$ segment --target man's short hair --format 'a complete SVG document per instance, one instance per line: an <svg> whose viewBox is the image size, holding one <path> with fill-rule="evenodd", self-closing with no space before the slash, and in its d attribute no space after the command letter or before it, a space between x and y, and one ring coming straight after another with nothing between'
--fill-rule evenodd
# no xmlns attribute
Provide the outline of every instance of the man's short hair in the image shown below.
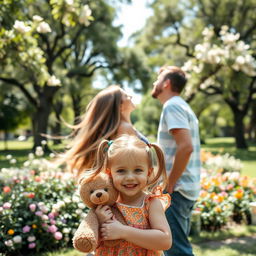
<svg viewBox="0 0 256 256"><path fill-rule="evenodd" d="M174 92L181 93L185 86L187 81L186 77L185 72L180 69L179 67L173 66L162 66L164 67L161 67L159 74L160 73L164 72L165 73L164 80L162 81L170 80L171 85L172 87L172 91Z"/></svg>

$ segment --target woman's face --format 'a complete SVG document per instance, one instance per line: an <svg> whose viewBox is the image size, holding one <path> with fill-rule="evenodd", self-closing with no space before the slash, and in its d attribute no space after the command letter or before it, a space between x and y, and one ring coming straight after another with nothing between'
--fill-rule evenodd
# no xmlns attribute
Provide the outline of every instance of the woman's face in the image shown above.
<svg viewBox="0 0 256 256"><path fill-rule="evenodd" d="M121 109L121 113L131 113L135 108L135 106L133 102L132 101L132 96L128 94L123 90L122 91L122 98Z"/></svg>

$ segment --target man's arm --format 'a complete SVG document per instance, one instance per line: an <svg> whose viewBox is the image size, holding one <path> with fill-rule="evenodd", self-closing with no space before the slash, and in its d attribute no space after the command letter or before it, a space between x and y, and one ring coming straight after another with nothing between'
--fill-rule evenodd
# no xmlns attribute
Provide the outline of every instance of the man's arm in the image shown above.
<svg viewBox="0 0 256 256"><path fill-rule="evenodd" d="M168 181L167 191L172 194L175 185L177 181L185 170L186 167L189 161L191 155L193 151L193 147L190 132L188 129L173 129L169 131L172 135L175 141L177 146L176 153L174 158L174 162L172 166L171 173L169 176Z"/></svg>

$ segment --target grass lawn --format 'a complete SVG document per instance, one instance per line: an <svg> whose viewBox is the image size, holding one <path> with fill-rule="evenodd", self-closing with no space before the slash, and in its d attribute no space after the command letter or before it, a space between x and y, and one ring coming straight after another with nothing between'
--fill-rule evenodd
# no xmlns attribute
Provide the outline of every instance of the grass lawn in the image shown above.
<svg viewBox="0 0 256 256"><path fill-rule="evenodd" d="M206 140L206 144L201 147L215 154L219 153L223 154L227 152L232 155L241 160L243 164L242 174L251 177L256 177L256 144L249 144L248 150L236 149L235 144L234 138L212 138ZM7 167L10 165L8 160L6 159L6 155L11 154L17 161L16 166L20 166L26 159L29 152L30 154L33 143L31 138L30 140L22 142L18 141L8 141L8 146L9 150L4 151L4 145L3 141L0 141L0 168ZM62 149L65 147L62 145L52 147L51 141L49 147L57 151Z"/></svg>
<svg viewBox="0 0 256 256"><path fill-rule="evenodd" d="M198 256L251 256L256 255L256 245L255 247L256 239L256 226L237 225L232 229L228 230L224 230L217 232L201 232L199 237L190 237L193 246L194 254ZM50 252L42 254L41 256L85 256L85 254L79 252L73 249L65 249L55 252Z"/></svg>

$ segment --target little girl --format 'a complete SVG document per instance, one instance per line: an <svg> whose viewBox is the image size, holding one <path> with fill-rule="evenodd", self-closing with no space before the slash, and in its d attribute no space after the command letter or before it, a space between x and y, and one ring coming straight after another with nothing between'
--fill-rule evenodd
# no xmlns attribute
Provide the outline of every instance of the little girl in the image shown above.
<svg viewBox="0 0 256 256"><path fill-rule="evenodd" d="M113 141L102 140L97 153L97 167L94 174L104 170L112 177L114 186L120 193L115 207L117 207L123 215L126 221L127 225L123 225L114 218L110 210L107 206L98 206L96 213L101 224L101 236L103 240L109 240L122 239L120 243L113 247L104 247L102 242L96 250L95 256L116 255L142 256L161 255L161 250L166 250L170 248L172 243L171 231L165 216L165 209L169 206L170 202L169 194L162 194L162 190L166 184L166 174L163 154L160 148L155 144L147 144L135 136L123 135ZM155 173L153 169L152 149L154 149L158 160L158 166ZM158 185L161 179L164 185L161 189Z"/></svg>

